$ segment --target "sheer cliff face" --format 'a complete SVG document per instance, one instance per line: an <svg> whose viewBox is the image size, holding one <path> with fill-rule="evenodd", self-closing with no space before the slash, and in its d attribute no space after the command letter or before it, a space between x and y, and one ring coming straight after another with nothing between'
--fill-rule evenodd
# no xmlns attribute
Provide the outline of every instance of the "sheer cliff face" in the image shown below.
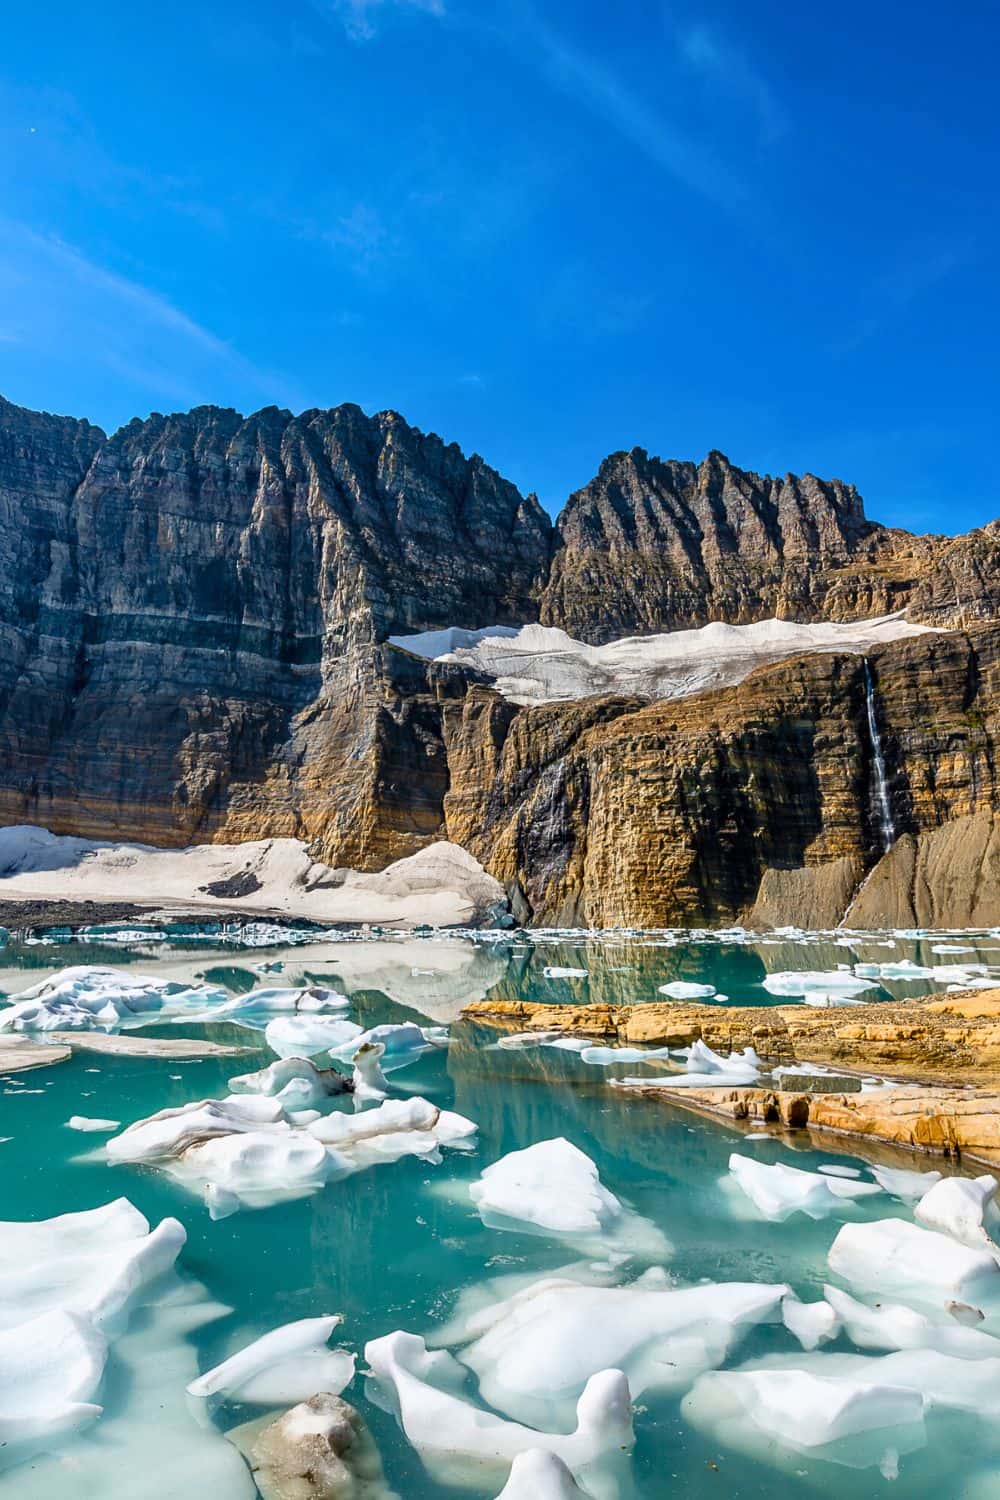
<svg viewBox="0 0 1000 1500"><path fill-rule="evenodd" d="M698 626L720 619L737 625L775 616L795 620L864 618L903 607L937 547L934 539L916 538L868 523L854 486L805 477L765 478L734 468L723 455L713 451L700 465L661 461L637 449L608 458L593 481L570 498L558 524L552 566L541 604L541 622L561 626L574 636L597 645L620 636Z"/></svg>
<svg viewBox="0 0 1000 1500"><path fill-rule="evenodd" d="M130 424L108 440L96 427L0 407L0 502L5 506L0 573L8 648L2 669L0 815L77 832L173 842L282 832L319 837L327 853L360 862L381 862L426 840L441 824L432 765L415 740L413 778L431 782L433 813L423 816L421 787L394 829L391 794L380 787L401 720L413 719L412 694L394 690L376 645L392 632L529 619L547 562L549 524L541 509L481 462L385 413L371 419L352 406L294 417L272 408L248 418L211 407Z"/></svg>
<svg viewBox="0 0 1000 1500"><path fill-rule="evenodd" d="M391 634L542 619L590 642L723 620L859 618L906 606L914 618L958 632L881 647L871 655L898 845L861 894L865 919L1000 923L1000 796L995 771L1000 750L1000 523L958 539L913 537L868 523L855 490L838 482L746 475L715 453L698 466L618 453L569 502L554 532L540 508L484 464L387 413L368 418L353 405L294 416L271 407L248 418L212 407L131 424L110 438L86 423L24 411L0 400L0 822L37 822L58 831L167 844L291 835L310 839L326 861L374 869L443 835L464 844L511 887L518 912L540 921L661 924L752 920L832 925L880 854L863 665L857 656L807 657L759 670L739 686L667 703L603 697L520 710L457 664L424 662L384 643Z"/></svg>

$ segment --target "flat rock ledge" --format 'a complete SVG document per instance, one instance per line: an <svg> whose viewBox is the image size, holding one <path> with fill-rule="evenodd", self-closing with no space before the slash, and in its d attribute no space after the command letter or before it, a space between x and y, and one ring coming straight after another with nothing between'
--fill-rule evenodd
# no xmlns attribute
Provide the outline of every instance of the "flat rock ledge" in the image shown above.
<svg viewBox="0 0 1000 1500"><path fill-rule="evenodd" d="M461 1013L464 1021L516 1031L547 1030L623 1043L683 1047L698 1039L724 1053L751 1045L770 1063L816 1062L854 1073L892 1073L900 1081L870 1092L822 1094L729 1085L700 1089L633 1088L632 1093L664 1104L720 1114L735 1121L772 1123L791 1128L831 1131L931 1153L1000 1163L1000 988L842 1008L816 1009L807 1006L733 1007L652 1002L631 1007L538 1005L522 1002L484 1000L472 1003Z"/></svg>
<svg viewBox="0 0 1000 1500"><path fill-rule="evenodd" d="M218 1057L232 1057L245 1055L254 1049L192 1038L152 1038L134 1034L109 1034L97 1032L52 1032L46 1032L44 1040L22 1033L0 1035L0 1075L55 1065L67 1061L75 1051L95 1054L167 1059L181 1061Z"/></svg>

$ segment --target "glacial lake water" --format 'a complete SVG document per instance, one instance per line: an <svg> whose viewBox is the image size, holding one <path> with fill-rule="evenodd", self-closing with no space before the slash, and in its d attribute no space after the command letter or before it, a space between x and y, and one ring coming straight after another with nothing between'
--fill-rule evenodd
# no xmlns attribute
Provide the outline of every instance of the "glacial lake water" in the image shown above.
<svg viewBox="0 0 1000 1500"><path fill-rule="evenodd" d="M484 1167L511 1151L563 1136L594 1160L605 1185L670 1242L659 1260L679 1287L738 1281L788 1283L807 1302L822 1297L829 1248L844 1222L913 1217L906 1205L882 1193L813 1220L801 1213L770 1223L725 1183L730 1153L814 1170L827 1163L867 1174L870 1162L925 1171L942 1163L896 1151L788 1133L747 1141L745 1130L609 1086L612 1078L644 1072L643 1064L600 1068L554 1048L498 1049L496 1032L457 1021L463 1004L489 996L562 1002L658 1000L660 986L676 981L713 985L725 1004L790 1003L763 987L768 974L909 961L926 968L975 964L1000 977L1000 936L995 934L711 936L707 934L516 934L327 940L247 945L238 934L162 937L136 931L124 938L96 933L89 941L11 942L0 953L0 990L6 998L71 964L108 964L143 974L214 983L234 996L265 985L324 984L350 996L350 1018L363 1026L404 1021L450 1027L451 1046L429 1051L390 1075L393 1097L421 1096L478 1124L475 1152L446 1151L437 1166L412 1157L370 1168L298 1200L213 1221L200 1198L154 1168L107 1165L102 1134L79 1134L65 1124L73 1114L132 1122L164 1108L227 1095L229 1078L273 1061L260 1030L223 1022L150 1023L139 1035L206 1037L250 1048L245 1057L178 1060L78 1054L66 1063L0 1077L0 1188L3 1220L44 1219L126 1197L153 1222L175 1215L189 1235L179 1263L189 1298L223 1305L212 1318L166 1318L141 1310L112 1350L105 1376L103 1416L92 1426L0 1475L0 1492L25 1500L71 1496L89 1500L227 1500L225 1489L185 1475L184 1454L204 1441L182 1384L276 1325L330 1311L344 1315L334 1340L362 1355L366 1341L400 1328L428 1336L452 1315L460 1298L502 1277L541 1278L596 1255L542 1234L485 1227L467 1191ZM721 1424L694 1425L682 1409L683 1392L646 1391L637 1398L635 1451L623 1456L609 1493L627 1499L800 1496L1000 1497L1000 1362L982 1368L982 1415L934 1404L926 1413L920 1446L888 1456L859 1441L823 1456L769 1438L752 1451ZM488 1476L452 1484L428 1473L391 1414L369 1399L361 1372L343 1394L360 1409L381 1450L388 1483L403 1500L491 1500L503 1485ZM767 1356L802 1352L782 1323L750 1327L725 1363L728 1369ZM886 978L865 999L911 996L945 987L941 979ZM610 1273L627 1285L651 1264L642 1251ZM858 1352L843 1333L820 1355ZM1000 1337L1000 1301L979 1327ZM545 968L585 970L582 976L550 977ZM260 1414L248 1410L225 1415L226 1423ZM942 1305L923 1310L947 1324Z"/></svg>

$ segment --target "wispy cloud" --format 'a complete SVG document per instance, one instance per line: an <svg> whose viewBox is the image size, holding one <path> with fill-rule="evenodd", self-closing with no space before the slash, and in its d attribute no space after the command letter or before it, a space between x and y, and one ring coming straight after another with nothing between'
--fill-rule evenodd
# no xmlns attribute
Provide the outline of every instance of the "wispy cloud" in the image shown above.
<svg viewBox="0 0 1000 1500"><path fill-rule="evenodd" d="M700 22L683 30L680 35L680 54L686 65L708 83L712 88L738 106L750 112L756 119L762 144L772 144L788 130L787 118L768 81L747 55L716 27Z"/></svg>
<svg viewBox="0 0 1000 1500"><path fill-rule="evenodd" d="M440 17L445 14L444 0L324 0L315 0L318 9L332 13L340 19L349 37L356 42L370 41L376 34L378 21L388 10L414 10Z"/></svg>
<svg viewBox="0 0 1000 1500"><path fill-rule="evenodd" d="M656 165L685 186L714 201L725 204L748 196L748 186L710 151L667 119L659 110L601 60L582 51L554 29L536 9L519 7L521 52L553 86L600 117Z"/></svg>
<svg viewBox="0 0 1000 1500"><path fill-rule="evenodd" d="M296 401L285 377L261 367L150 285L104 265L64 240L15 220L0 218L0 294L23 310L23 323L30 331L31 346L54 365L83 358L127 378L132 384L157 396L186 401L217 399L221 390L231 393L227 398Z"/></svg>

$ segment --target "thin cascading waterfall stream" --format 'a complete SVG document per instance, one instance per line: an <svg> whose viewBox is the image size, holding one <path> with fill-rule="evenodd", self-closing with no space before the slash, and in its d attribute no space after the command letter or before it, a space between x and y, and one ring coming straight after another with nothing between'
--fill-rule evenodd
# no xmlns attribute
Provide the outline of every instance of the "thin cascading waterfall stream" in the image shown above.
<svg viewBox="0 0 1000 1500"><path fill-rule="evenodd" d="M880 839L883 852L887 852L895 842L896 835L886 771L886 766L877 716L875 688L868 659L864 657L864 669L867 719L871 746L875 801L878 816Z"/></svg>

